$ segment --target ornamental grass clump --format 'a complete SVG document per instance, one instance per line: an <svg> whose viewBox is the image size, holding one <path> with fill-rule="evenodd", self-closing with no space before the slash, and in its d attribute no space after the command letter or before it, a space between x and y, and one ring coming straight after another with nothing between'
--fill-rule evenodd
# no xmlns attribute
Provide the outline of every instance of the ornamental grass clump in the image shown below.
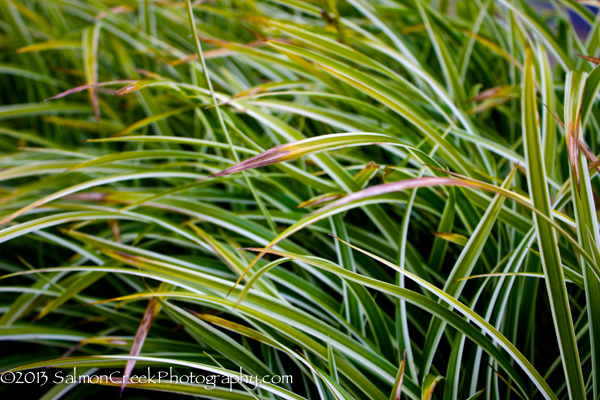
<svg viewBox="0 0 600 400"><path fill-rule="evenodd" d="M0 323L0 396L44 399L171 398L329 400L600 399L600 230L598 223L600 152L600 22L598 1L449 0L143 0L1 0L0 5Z"/></svg>

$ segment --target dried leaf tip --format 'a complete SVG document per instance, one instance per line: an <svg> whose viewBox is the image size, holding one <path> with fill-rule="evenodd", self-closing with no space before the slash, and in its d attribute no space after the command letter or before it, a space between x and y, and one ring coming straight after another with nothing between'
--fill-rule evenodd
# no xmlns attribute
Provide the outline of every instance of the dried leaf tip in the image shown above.
<svg viewBox="0 0 600 400"><path fill-rule="evenodd" d="M585 60L589 61L598 65L600 65L600 58L590 57L592 56L581 55L579 55L577 56Z"/></svg>
<svg viewBox="0 0 600 400"><path fill-rule="evenodd" d="M397 383L395 395L394 400L400 400L401 396L404 373L406 360L406 350L404 350L402 359L401 364L399 370L399 374L397 379Z"/></svg>

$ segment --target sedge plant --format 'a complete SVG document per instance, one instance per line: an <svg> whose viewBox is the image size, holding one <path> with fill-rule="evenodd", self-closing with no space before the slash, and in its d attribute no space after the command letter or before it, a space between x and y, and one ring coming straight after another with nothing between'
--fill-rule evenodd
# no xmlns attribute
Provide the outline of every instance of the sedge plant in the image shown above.
<svg viewBox="0 0 600 400"><path fill-rule="evenodd" d="M597 1L452 0L0 0L0 389L1 398L80 399L121 395L125 398L168 398L334 400L600 399L600 229L598 225L600 129L600 20ZM171 377L157 382L135 382L131 377L149 371ZM115 379L94 382L63 377L106 373ZM240 377L260 377L254 383L239 381Z"/></svg>

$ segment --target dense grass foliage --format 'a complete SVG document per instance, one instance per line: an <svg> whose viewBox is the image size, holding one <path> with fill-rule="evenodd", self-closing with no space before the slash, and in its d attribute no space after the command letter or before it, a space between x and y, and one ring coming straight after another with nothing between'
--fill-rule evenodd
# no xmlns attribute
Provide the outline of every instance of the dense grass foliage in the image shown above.
<svg viewBox="0 0 600 400"><path fill-rule="evenodd" d="M596 204L600 191L600 111L598 107L600 26L596 1L556 0L540 6L521 0L143 0L0 0L0 319L2 398L80 399L123 396L132 398L300 399L599 399L600 375L600 235ZM209 387L180 381L140 384L128 380L76 385L51 379L62 374L142 373L148 369L182 375L292 376L290 382ZM33 371L51 378L47 384L6 384L17 371Z"/></svg>

